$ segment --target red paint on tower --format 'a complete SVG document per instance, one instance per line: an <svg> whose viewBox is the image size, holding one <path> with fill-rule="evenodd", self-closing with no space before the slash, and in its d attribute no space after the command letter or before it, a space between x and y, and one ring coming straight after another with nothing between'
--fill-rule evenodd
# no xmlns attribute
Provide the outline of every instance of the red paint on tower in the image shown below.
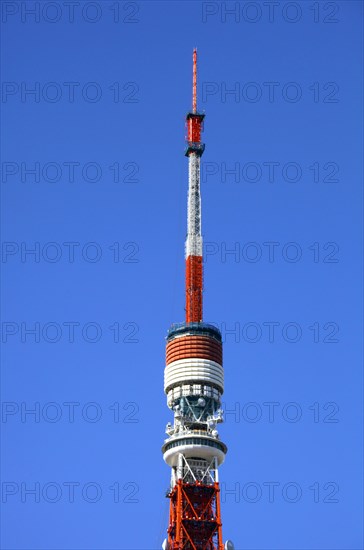
<svg viewBox="0 0 364 550"><path fill-rule="evenodd" d="M202 299L203 285L203 260L202 256L188 256L186 260L186 321L187 323L198 322L202 322L203 297Z"/></svg>

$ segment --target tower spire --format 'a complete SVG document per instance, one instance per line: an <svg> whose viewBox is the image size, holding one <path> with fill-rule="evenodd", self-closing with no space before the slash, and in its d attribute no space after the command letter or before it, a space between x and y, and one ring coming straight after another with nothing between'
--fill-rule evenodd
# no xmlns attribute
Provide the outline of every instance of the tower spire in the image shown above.
<svg viewBox="0 0 364 550"><path fill-rule="evenodd" d="M193 98L192 109L193 113L197 113L197 48L194 48L193 53Z"/></svg>
<svg viewBox="0 0 364 550"><path fill-rule="evenodd" d="M201 207L200 184L200 159L206 146L201 142L201 134L203 127L204 114L197 111L197 49L193 49L193 79L192 102L192 111L188 113L186 117L187 135L187 145L185 153L189 160L189 180L187 214L187 235L185 249L186 273L185 279L186 293L186 322L201 322L203 315L203 302L202 298L203 288L202 236L201 231Z"/></svg>

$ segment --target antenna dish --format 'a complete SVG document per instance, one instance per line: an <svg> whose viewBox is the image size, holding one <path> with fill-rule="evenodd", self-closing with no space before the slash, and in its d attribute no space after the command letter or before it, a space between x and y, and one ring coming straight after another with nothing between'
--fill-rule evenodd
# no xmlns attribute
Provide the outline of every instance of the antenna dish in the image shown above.
<svg viewBox="0 0 364 550"><path fill-rule="evenodd" d="M226 550L234 550L235 548L233 542L231 540L227 540L225 543L224 548Z"/></svg>

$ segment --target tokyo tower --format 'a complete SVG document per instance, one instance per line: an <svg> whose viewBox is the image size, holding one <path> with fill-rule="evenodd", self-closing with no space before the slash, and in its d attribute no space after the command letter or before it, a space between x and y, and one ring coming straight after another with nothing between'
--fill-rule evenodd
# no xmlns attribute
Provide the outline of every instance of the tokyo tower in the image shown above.
<svg viewBox="0 0 364 550"><path fill-rule="evenodd" d="M171 325L167 335L166 354L166 365L164 373L164 388L167 398L167 403L174 416L173 422L166 425L167 437L162 448L163 458L171 469L171 484L167 495L170 500L169 521L166 538L163 543L163 550L234 550L230 540L223 545L218 468L224 461L228 449L219 436L217 425L223 421L223 413L220 400L224 390L224 376L222 356L222 338L217 326L203 322L203 250L201 227L200 164L205 145L201 140L205 114L197 110L197 49L193 50L193 62L192 109L186 114L187 140L185 154L188 158L189 172L187 211L187 235L185 245L185 322Z"/></svg>

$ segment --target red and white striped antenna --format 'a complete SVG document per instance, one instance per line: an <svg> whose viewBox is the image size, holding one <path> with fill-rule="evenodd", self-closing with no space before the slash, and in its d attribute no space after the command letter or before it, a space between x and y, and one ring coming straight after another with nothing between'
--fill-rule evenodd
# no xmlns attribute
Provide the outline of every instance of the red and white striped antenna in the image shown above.
<svg viewBox="0 0 364 550"><path fill-rule="evenodd" d="M186 273L186 322L189 323L201 322L203 314L202 308L203 278L202 244L201 223L200 171L200 162L205 146L201 141L201 134L203 127L204 113L197 113L197 48L193 49L193 74L192 97L192 111L188 113L186 117L187 133L187 142L186 155L189 160L189 179L187 213L187 235L185 247Z"/></svg>
<svg viewBox="0 0 364 550"><path fill-rule="evenodd" d="M193 53L193 100L192 107L193 113L197 113L197 48L194 48Z"/></svg>

